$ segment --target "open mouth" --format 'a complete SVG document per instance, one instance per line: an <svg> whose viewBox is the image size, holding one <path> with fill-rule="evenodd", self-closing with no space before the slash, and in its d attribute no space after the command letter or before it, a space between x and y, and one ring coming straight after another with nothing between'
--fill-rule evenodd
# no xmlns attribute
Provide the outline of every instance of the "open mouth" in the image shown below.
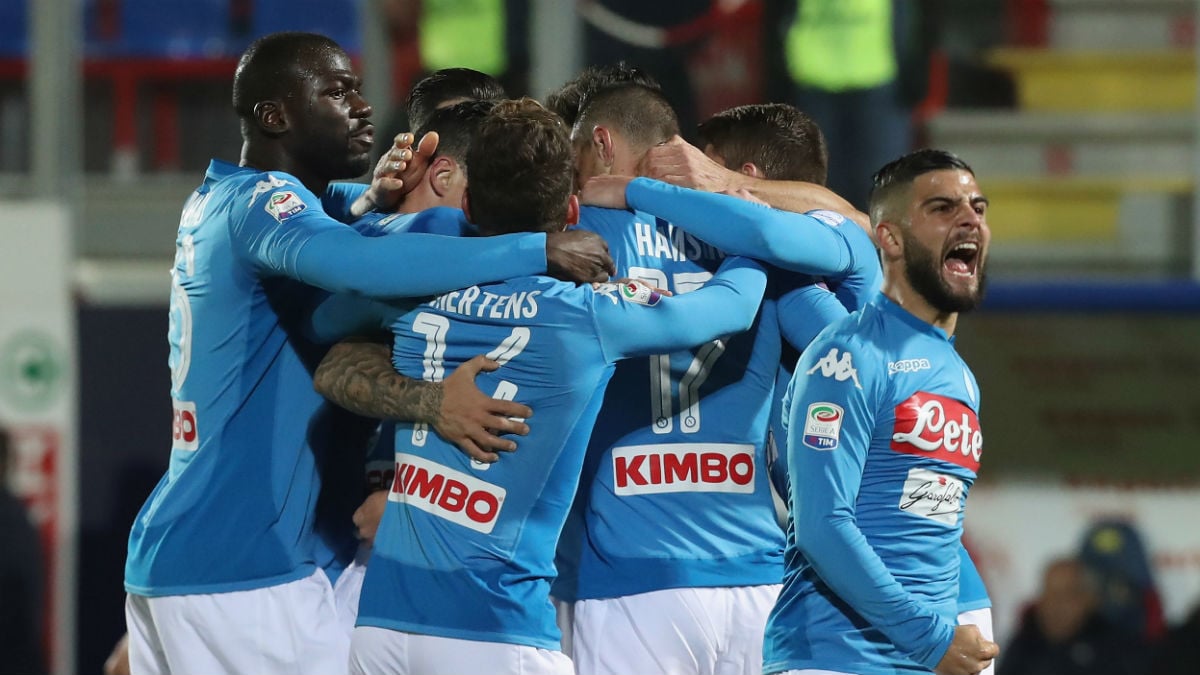
<svg viewBox="0 0 1200 675"><path fill-rule="evenodd" d="M944 261L944 267L950 275L957 277L973 277L976 273L978 267L979 253L979 245L974 242L962 242L952 247L946 255Z"/></svg>

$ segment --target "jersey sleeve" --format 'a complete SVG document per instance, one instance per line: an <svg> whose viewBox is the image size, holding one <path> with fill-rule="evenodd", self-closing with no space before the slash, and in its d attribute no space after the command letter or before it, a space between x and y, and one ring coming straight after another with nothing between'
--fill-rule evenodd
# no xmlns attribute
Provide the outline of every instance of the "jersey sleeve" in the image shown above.
<svg viewBox="0 0 1200 675"><path fill-rule="evenodd" d="M421 303L417 300L394 299L386 302L356 295L322 293L315 303L302 328L308 339L319 344L331 344L351 335L373 334L388 329L399 316Z"/></svg>
<svg viewBox="0 0 1200 675"><path fill-rule="evenodd" d="M882 282L882 271L877 250L871 237L857 224L841 215L830 211L814 211L807 214L837 229L838 233L844 238L852 256L853 264L841 274L827 275L825 280L845 307L850 311L855 311L865 306L878 292Z"/></svg>
<svg viewBox="0 0 1200 675"><path fill-rule="evenodd" d="M411 297L435 294L497 280L545 272L545 233L503 235L485 238L466 238L407 233L369 238L326 215L311 192L288 184L253 201L245 217L233 220L231 238L235 252L247 259L260 274L286 276L322 289L380 298Z"/></svg>
<svg viewBox="0 0 1200 675"><path fill-rule="evenodd" d="M812 284L793 289L783 294L778 300L776 305L781 333L791 346L801 351L827 326L848 315L848 311L832 292L815 284Z"/></svg>
<svg viewBox="0 0 1200 675"><path fill-rule="evenodd" d="M959 553L960 560L959 583L959 591L957 603L958 614L979 609L990 608L992 604L983 580L973 560L964 546L960 542Z"/></svg>
<svg viewBox="0 0 1200 675"><path fill-rule="evenodd" d="M848 242L839 229L811 216L778 210L731 196L682 188L646 178L635 178L626 189L626 200L629 206L663 218L725 252L755 258L787 270L821 276L842 276L850 273L857 263Z"/></svg>
<svg viewBox="0 0 1200 675"><path fill-rule="evenodd" d="M766 273L760 265L748 258L728 257L715 274L703 287L691 292L671 297L660 297L641 282L603 284L595 291L593 317L603 352L609 362L629 357L667 352L693 347L722 336L745 331L751 326L762 299L766 283Z"/></svg>
<svg viewBox="0 0 1200 675"><path fill-rule="evenodd" d="M865 538L856 522L856 507L876 417L887 384L877 364L881 355L836 332L817 340L803 353L791 385L788 431L788 458L793 493L791 507L797 545L819 576L839 598L887 636L901 650L926 667L934 668L951 644L954 628L901 586Z"/></svg>
<svg viewBox="0 0 1200 675"><path fill-rule="evenodd" d="M351 223L355 218L351 212L351 207L355 200L366 191L368 185L352 182L330 183L321 199L321 205L326 214L343 223Z"/></svg>

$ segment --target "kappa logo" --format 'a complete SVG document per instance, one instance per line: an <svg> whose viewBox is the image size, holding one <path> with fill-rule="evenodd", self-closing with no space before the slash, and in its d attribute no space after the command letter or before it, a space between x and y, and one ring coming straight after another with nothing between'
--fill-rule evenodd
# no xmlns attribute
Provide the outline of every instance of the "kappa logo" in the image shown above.
<svg viewBox="0 0 1200 675"><path fill-rule="evenodd" d="M888 375L894 375L898 373L914 373L922 370L931 369L931 362L927 359L920 358L916 359L908 359L887 363Z"/></svg>
<svg viewBox="0 0 1200 675"><path fill-rule="evenodd" d="M288 185L287 181L280 179L268 174L266 180L257 182L246 208L252 207L257 198L263 194Z"/></svg>
<svg viewBox="0 0 1200 675"><path fill-rule="evenodd" d="M301 198L295 193L291 191L284 191L273 194L269 197L265 206L266 211L272 215L277 221L281 222L305 210L307 206Z"/></svg>
<svg viewBox="0 0 1200 675"><path fill-rule="evenodd" d="M619 304L618 291L619 284L608 282L604 283L593 284L593 289L596 295L602 296L610 300L614 305Z"/></svg>
<svg viewBox="0 0 1200 675"><path fill-rule="evenodd" d="M857 372L852 363L852 354L848 351L843 352L840 357L837 347L833 348L812 367L807 371L807 375L813 375L819 370L824 377L833 377L836 381L843 382L847 380L852 380L857 388L863 389L857 376Z"/></svg>

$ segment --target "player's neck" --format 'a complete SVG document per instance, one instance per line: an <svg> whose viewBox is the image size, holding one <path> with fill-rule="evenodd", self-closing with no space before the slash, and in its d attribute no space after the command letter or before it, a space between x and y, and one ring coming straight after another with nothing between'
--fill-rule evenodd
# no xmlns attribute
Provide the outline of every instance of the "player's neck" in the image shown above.
<svg viewBox="0 0 1200 675"><path fill-rule="evenodd" d="M317 178L296 163L286 153L278 152L273 148L243 143L239 166L266 172L275 171L288 173L300 180L304 187L317 195L323 194L327 188L329 183L327 179Z"/></svg>
<svg viewBox="0 0 1200 675"><path fill-rule="evenodd" d="M899 279L885 278L881 290L892 302L919 319L940 329L949 337L955 334L958 312L944 312L934 307L903 278Z"/></svg>

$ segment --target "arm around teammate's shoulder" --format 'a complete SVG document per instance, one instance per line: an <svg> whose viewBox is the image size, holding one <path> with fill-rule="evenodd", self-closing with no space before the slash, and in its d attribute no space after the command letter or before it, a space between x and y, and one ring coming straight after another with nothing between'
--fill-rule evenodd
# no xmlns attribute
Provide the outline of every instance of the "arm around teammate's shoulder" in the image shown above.
<svg viewBox="0 0 1200 675"><path fill-rule="evenodd" d="M643 178L631 180L626 189L626 200L630 206L665 219L710 244L732 254L749 256L791 271L822 276L842 274L851 269L853 260L847 241L829 226L810 216L776 209L729 195L690 190Z"/></svg>
<svg viewBox="0 0 1200 675"><path fill-rule="evenodd" d="M673 351L696 346L720 337L745 331L754 323L766 285L766 273L759 264L747 258L732 256L724 261L715 276L698 290L670 297L662 297L644 284L633 282L602 285L595 293L593 318L606 356L610 361L628 357Z"/></svg>

